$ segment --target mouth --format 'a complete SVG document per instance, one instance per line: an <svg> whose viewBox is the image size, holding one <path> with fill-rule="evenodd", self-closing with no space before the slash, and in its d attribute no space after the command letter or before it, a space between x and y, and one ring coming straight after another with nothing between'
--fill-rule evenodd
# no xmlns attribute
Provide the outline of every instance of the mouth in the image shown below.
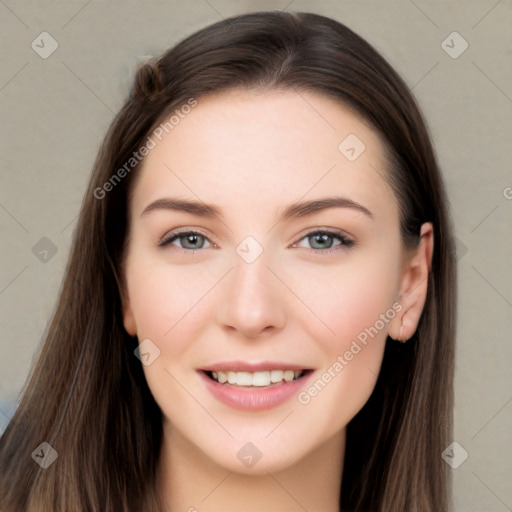
<svg viewBox="0 0 512 512"><path fill-rule="evenodd" d="M207 368L199 369L198 373L206 389L221 403L235 409L254 412L270 409L286 402L299 393L314 372L312 368L301 368L281 363L254 364L240 363L218 364Z"/></svg>
<svg viewBox="0 0 512 512"><path fill-rule="evenodd" d="M282 369L276 369L274 370L267 370L251 372L245 371L204 371L205 374L212 380L217 382L222 385L246 388L262 388L271 387L298 380L312 371L309 369L298 370Z"/></svg>

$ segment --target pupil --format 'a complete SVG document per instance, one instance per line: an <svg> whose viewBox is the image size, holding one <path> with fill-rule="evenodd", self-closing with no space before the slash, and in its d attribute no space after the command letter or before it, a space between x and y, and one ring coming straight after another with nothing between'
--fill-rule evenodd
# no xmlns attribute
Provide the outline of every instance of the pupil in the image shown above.
<svg viewBox="0 0 512 512"><path fill-rule="evenodd" d="M197 241L198 237L197 235L190 234L192 235L187 235L187 241L193 246L195 242L197 245Z"/></svg>
<svg viewBox="0 0 512 512"><path fill-rule="evenodd" d="M330 238L330 235L326 234L321 234L319 235L315 235L315 239L316 238L320 240L320 244L325 243L326 243L326 238Z"/></svg>

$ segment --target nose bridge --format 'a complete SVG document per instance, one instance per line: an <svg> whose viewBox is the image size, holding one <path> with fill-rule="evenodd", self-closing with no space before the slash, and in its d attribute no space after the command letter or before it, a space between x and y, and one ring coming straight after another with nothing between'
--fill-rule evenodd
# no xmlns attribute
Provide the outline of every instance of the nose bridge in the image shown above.
<svg viewBox="0 0 512 512"><path fill-rule="evenodd" d="M284 295L286 290L268 267L272 267L272 260L270 252L265 250L253 237L247 237L237 246L234 261L234 267L225 286L227 291L223 298L222 312L219 321L226 326L234 328L248 337L253 337L270 327L281 329L284 325L286 316L285 308L286 302Z"/></svg>

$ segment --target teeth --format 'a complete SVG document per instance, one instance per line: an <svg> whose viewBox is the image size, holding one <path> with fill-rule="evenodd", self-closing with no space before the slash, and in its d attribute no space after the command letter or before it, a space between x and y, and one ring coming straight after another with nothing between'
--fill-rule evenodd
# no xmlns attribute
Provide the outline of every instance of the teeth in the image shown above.
<svg viewBox="0 0 512 512"><path fill-rule="evenodd" d="M275 383L280 382L283 380L284 376L284 371L278 370L274 370L270 372L270 379L272 383Z"/></svg>
<svg viewBox="0 0 512 512"><path fill-rule="evenodd" d="M270 372L266 371L260 371L252 374L252 380L251 384L254 386L266 386L270 384Z"/></svg>
<svg viewBox="0 0 512 512"><path fill-rule="evenodd" d="M274 383L278 383L284 380L286 382L290 382L302 375L303 371L301 370L273 370L271 371L243 372L222 371L212 372L212 375L215 380L222 384L226 383L239 386L247 386L264 387Z"/></svg>

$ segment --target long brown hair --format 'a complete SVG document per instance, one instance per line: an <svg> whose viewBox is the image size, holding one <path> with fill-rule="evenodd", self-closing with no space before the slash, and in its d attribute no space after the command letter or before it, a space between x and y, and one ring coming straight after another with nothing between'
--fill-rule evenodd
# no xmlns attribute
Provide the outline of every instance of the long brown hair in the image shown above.
<svg viewBox="0 0 512 512"><path fill-rule="evenodd" d="M19 406L0 440L0 505L3 512L110 511L161 510L154 486L162 436L162 415L148 388L140 362L134 354L138 340L128 335L122 324L123 258L129 234L127 210L139 167L138 151L158 124L192 99L200 102L206 95L231 88L301 90L324 94L350 106L384 136L389 164L385 176L393 188L399 205L403 246L417 247L421 223L432 222L434 229L434 248L425 306L415 335L404 345L388 338L381 371L372 395L348 426L340 505L341 511L443 512L451 509L451 478L441 453L451 441L452 424L456 289L456 272L451 219L445 190L426 125L407 85L375 49L343 24L318 14L274 12L253 12L221 21L190 35L158 59L138 68L130 95L111 126L99 152L84 199L57 305L35 366L25 386ZM57 460L44 470L31 455L45 441L59 454Z"/></svg>

